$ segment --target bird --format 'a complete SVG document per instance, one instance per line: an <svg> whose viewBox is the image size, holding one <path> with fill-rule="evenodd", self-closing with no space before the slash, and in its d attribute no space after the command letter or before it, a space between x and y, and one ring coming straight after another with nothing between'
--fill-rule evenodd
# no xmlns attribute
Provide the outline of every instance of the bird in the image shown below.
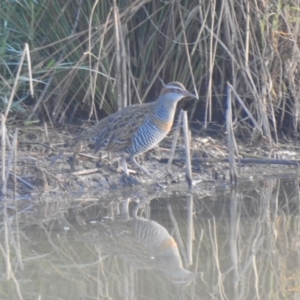
<svg viewBox="0 0 300 300"><path fill-rule="evenodd" d="M179 82L170 82L163 87L157 99L153 102L131 105L108 116L101 120L91 128L75 139L77 140L88 139L94 141L94 153L104 150L120 154L124 173L129 175L125 157L129 156L130 161L139 169L144 173L149 176L150 174L148 170L137 162L135 156L145 152L154 147L167 136L171 129L173 124L176 108L178 101L185 97L198 98L195 95L187 91L183 84Z"/></svg>

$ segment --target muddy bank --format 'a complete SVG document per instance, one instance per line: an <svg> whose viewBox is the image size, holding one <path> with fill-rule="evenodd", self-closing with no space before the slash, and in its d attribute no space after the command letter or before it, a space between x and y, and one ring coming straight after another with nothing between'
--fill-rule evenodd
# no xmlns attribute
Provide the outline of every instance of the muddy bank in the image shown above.
<svg viewBox="0 0 300 300"><path fill-rule="evenodd" d="M13 199L14 193L18 201L24 199L38 201L59 201L68 200L75 201L108 200L129 197L139 199L144 199L155 195L159 197L170 193L185 194L190 192L186 181L183 140L179 141L170 173L167 166L172 140L172 134L167 137L159 146L139 157L139 162L147 168L151 173L149 177L129 165L131 177L125 177L119 165L119 159L117 155L111 157L104 152L94 156L92 149L88 143L78 150L78 146L66 143L72 135L67 131L63 131L45 130L39 126L26 129L19 129L17 154L14 160L9 161L11 151L6 152L7 161L6 168L9 167L9 173L6 191L6 199ZM225 138L198 137L194 135L192 139L191 149L193 180L193 193L206 193L217 187L226 188L230 185L227 158L227 148ZM270 149L262 143L242 143L238 143L240 157L263 159L268 158L273 158L289 160L300 160L299 149L292 145L283 145L279 148ZM298 176L298 166L247 164L239 164L239 181L254 180L268 176ZM73 156L76 150L77 155Z"/></svg>

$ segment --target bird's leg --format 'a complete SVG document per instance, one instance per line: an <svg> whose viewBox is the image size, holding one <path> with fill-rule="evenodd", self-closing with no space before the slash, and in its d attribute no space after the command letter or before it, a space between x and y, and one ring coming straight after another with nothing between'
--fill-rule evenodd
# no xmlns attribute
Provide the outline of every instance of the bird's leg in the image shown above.
<svg viewBox="0 0 300 300"><path fill-rule="evenodd" d="M121 159L123 170L126 175L130 175L129 174L126 161L125 155L121 155Z"/></svg>
<svg viewBox="0 0 300 300"><path fill-rule="evenodd" d="M142 166L136 161L135 156L131 156L130 159L133 164L142 171L148 176L150 176L150 174L148 170L144 167Z"/></svg>
<svg viewBox="0 0 300 300"><path fill-rule="evenodd" d="M125 174L123 175L122 176L122 180L123 184L127 185L128 186L133 186L139 184L139 181L137 180L133 177L129 175L129 172L127 167L125 155L121 155L121 159L123 168Z"/></svg>

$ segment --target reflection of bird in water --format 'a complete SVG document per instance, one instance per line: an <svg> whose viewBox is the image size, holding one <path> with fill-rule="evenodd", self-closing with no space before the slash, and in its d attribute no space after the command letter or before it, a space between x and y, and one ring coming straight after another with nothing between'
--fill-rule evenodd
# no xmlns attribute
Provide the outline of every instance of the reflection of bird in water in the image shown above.
<svg viewBox="0 0 300 300"><path fill-rule="evenodd" d="M160 269L174 284L189 284L195 277L195 273L189 271L183 268L181 257L178 250L178 247L174 239L163 226L153 221L139 218L130 219L106 220L90 223L90 230L83 235L80 239L99 247L102 251L113 254L125 260L135 267L141 269Z"/></svg>

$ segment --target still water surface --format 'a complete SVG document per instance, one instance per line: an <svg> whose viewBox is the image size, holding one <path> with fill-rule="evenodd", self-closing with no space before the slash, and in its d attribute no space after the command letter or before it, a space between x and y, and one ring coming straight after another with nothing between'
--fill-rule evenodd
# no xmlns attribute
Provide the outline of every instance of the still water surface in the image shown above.
<svg viewBox="0 0 300 300"><path fill-rule="evenodd" d="M253 183L247 183L236 188L213 189L201 196L197 194L177 197L175 192L169 199L163 198L143 199L142 203L131 202L129 198L116 201L112 199L104 205L96 201L64 206L60 203L32 205L27 203L16 215L14 207L2 208L3 219L0 230L0 264L1 268L0 299L181 299L299 299L300 285L299 237L300 229L299 206L299 180L284 180L274 179Z"/></svg>

